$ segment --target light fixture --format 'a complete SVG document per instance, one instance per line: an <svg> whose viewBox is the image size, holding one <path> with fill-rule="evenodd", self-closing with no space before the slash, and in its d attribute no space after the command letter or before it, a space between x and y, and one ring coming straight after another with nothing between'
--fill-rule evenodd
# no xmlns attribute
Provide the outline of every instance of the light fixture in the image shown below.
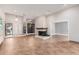
<svg viewBox="0 0 79 59"><path fill-rule="evenodd" d="M47 15L51 13L51 10L48 10L45 14Z"/></svg>
<svg viewBox="0 0 79 59"><path fill-rule="evenodd" d="M14 12L17 12L15 9Z"/></svg>
<svg viewBox="0 0 79 59"><path fill-rule="evenodd" d="M64 4L64 6L67 6L69 4Z"/></svg>
<svg viewBox="0 0 79 59"><path fill-rule="evenodd" d="M18 21L18 18L16 17L15 21Z"/></svg>

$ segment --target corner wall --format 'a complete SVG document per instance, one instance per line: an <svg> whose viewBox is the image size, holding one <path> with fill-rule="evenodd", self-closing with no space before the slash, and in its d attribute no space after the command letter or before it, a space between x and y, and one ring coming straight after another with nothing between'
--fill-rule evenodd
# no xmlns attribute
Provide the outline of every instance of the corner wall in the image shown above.
<svg viewBox="0 0 79 59"><path fill-rule="evenodd" d="M55 21L53 16L51 16L53 15L49 16L45 19L47 19L48 29L48 35L52 36L53 35L55 34L55 28L54 21Z"/></svg>
<svg viewBox="0 0 79 59"><path fill-rule="evenodd" d="M54 22L59 21L68 21L68 32L69 40L75 41L79 42L79 6L75 6L77 7L73 7L60 12L47 16L46 20L47 18L48 30L48 34L51 35L55 34L55 31ZM42 21L41 19L41 21L40 24Z"/></svg>
<svg viewBox="0 0 79 59"><path fill-rule="evenodd" d="M67 20L68 22L68 32L69 38L70 40L79 42L79 6L78 6L71 8L60 12L55 14L52 14L52 16L53 16L55 21L62 21L65 20L63 21ZM50 16L49 15L49 17L50 17Z"/></svg>

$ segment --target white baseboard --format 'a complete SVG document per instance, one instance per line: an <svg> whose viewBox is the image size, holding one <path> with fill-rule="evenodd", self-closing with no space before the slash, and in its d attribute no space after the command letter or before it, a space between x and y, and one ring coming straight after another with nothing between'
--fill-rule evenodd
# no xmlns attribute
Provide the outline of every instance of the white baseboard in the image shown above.
<svg viewBox="0 0 79 59"><path fill-rule="evenodd" d="M4 41L4 37L2 36L0 36L0 44Z"/></svg>
<svg viewBox="0 0 79 59"><path fill-rule="evenodd" d="M15 37L26 36L26 34L22 34L24 35L17 35L5 36L5 38Z"/></svg>
<svg viewBox="0 0 79 59"><path fill-rule="evenodd" d="M68 36L68 34L64 34L56 33L52 35L59 35Z"/></svg>
<svg viewBox="0 0 79 59"><path fill-rule="evenodd" d="M22 35L16 35L15 37L26 36L26 34Z"/></svg>
<svg viewBox="0 0 79 59"><path fill-rule="evenodd" d="M36 33L28 33L28 35L34 34Z"/></svg>

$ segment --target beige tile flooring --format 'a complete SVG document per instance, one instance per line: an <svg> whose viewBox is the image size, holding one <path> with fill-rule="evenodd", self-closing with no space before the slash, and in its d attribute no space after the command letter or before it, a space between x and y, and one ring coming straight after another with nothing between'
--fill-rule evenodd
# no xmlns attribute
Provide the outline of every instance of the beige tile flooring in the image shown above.
<svg viewBox="0 0 79 59"><path fill-rule="evenodd" d="M45 40L37 38L34 36L21 36L23 37L9 38L5 39L3 43L0 47L0 54L3 55L68 55L75 54L79 54L79 44L77 43L66 41L67 38L65 37L58 36L54 36L49 39Z"/></svg>

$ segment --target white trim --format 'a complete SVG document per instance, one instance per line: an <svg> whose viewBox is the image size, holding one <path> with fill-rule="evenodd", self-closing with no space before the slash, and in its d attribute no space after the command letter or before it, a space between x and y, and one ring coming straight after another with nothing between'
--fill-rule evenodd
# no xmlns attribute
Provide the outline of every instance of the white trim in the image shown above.
<svg viewBox="0 0 79 59"><path fill-rule="evenodd" d="M4 37L2 36L0 36L0 44L4 41Z"/></svg>
<svg viewBox="0 0 79 59"><path fill-rule="evenodd" d="M36 33L34 33L27 33L27 35L32 35Z"/></svg>
<svg viewBox="0 0 79 59"><path fill-rule="evenodd" d="M68 39L71 40L69 36L69 30L70 26L69 28L70 22L70 20L68 20Z"/></svg>
<svg viewBox="0 0 79 59"><path fill-rule="evenodd" d="M54 23L66 22L69 22L69 20L55 20Z"/></svg>
<svg viewBox="0 0 79 59"><path fill-rule="evenodd" d="M15 37L26 36L28 34L23 34L25 35L17 35L5 36L5 38Z"/></svg>
<svg viewBox="0 0 79 59"><path fill-rule="evenodd" d="M25 34L23 35L17 35L13 37L15 37L26 36Z"/></svg>
<svg viewBox="0 0 79 59"><path fill-rule="evenodd" d="M69 41L79 42L77 39L77 41L75 40L70 39Z"/></svg>
<svg viewBox="0 0 79 59"><path fill-rule="evenodd" d="M66 34L56 33L53 35L61 35L68 36L68 34Z"/></svg>

